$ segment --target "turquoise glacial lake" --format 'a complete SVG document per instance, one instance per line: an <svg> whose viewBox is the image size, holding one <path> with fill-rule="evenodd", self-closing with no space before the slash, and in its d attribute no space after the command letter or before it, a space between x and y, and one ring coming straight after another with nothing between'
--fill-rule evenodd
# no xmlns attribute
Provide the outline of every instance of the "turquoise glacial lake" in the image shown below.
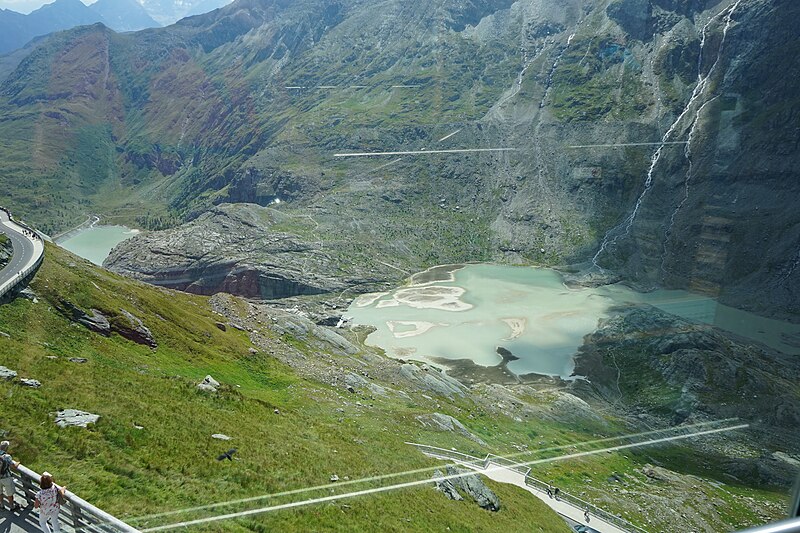
<svg viewBox="0 0 800 533"><path fill-rule="evenodd" d="M116 245L125 240L139 233L139 231L122 226L110 225L112 226L92 226L81 231L65 240L57 243L63 248L97 265L101 265Z"/></svg>
<svg viewBox="0 0 800 533"><path fill-rule="evenodd" d="M361 295L353 301L347 312L353 323L373 326L377 329L367 339L367 344L383 348L390 357L428 361L468 359L481 366L495 366L503 361L496 349L501 346L520 359L508 362L508 369L519 375L531 373L569 378L574 370L573 356L583 342L583 337L596 329L600 319L612 316L618 306L646 303L693 321L710 324L768 345L786 353L800 354L800 347L788 338L800 339L800 325L768 319L719 304L713 298L678 290L661 290L642 294L620 284L593 288L567 288L558 272L550 269L477 264L460 267L437 267L433 276L430 271L413 276L410 284L390 292Z"/></svg>

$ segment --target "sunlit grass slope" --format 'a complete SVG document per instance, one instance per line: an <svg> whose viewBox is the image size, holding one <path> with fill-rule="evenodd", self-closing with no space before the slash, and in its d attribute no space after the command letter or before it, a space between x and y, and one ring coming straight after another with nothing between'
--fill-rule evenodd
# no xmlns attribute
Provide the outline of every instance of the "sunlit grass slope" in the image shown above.
<svg viewBox="0 0 800 533"><path fill-rule="evenodd" d="M0 337L0 363L42 383L39 389L26 388L13 381L0 382L0 394L4 398L0 427L12 442L15 457L38 472L47 469L77 494L122 518L210 503L328 483L332 474L351 479L436 465L403 442L424 436L413 416L424 411L414 401L386 399L359 406L331 387L302 378L272 357L253 352L246 333L230 327L222 332L206 298L162 290L111 274L48 244L45 262L32 284L39 302L21 298L0 307L0 329L11 337ZM504 507L497 513L486 512L471 502L451 502L427 485L414 488L204 526L207 530L308 531L568 531L564 522L537 500L519 489L492 484ZM160 345L155 351L114 334L107 338L71 321L63 311L66 301L85 310L98 309L115 321L122 308L141 319ZM88 428L57 428L53 414L63 408L76 408L101 415L98 423ZM224 385L214 394L199 392L194 385L209 373ZM274 350L310 350L297 340L274 335ZM204 513L133 522L140 527L212 514ZM465 447L463 437L436 435L437 444ZM234 461L217 462L216 455L232 447L238 448ZM228 443L210 438L216 432L233 437ZM307 493L308 498L331 495L330 490ZM278 498L252 505L283 503L291 500ZM220 509L219 513L245 509L236 505ZM70 362L71 357L85 357L86 363ZM397 481L427 478L427 473Z"/></svg>

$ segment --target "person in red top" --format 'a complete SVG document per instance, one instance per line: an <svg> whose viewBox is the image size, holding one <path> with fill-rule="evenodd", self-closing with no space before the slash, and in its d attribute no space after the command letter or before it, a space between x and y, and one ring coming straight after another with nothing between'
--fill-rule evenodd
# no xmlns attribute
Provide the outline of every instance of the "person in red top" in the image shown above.
<svg viewBox="0 0 800 533"><path fill-rule="evenodd" d="M39 509L39 523L41 528L44 533L52 533L47 521L49 520L52 527L52 532L56 533L60 533L60 526L58 516L60 509L59 495L64 498L66 487L59 487L54 483L52 475L48 472L44 472L41 476L40 484L41 489L36 495L34 507Z"/></svg>

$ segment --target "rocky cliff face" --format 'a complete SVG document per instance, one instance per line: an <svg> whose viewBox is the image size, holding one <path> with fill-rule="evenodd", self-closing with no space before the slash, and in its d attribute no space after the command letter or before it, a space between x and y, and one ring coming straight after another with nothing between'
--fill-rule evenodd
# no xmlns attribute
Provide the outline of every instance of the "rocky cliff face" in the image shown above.
<svg viewBox="0 0 800 533"><path fill-rule="evenodd" d="M130 223L148 224L153 219L197 221L216 204L247 202L273 206L294 220L275 234L263 228L258 239L345 244L334 263L366 269L384 281L435 263L488 259L549 264L586 263L593 274L620 275L644 286L684 287L717 295L728 304L796 320L800 229L795 201L797 189L796 41L792 24L800 7L789 1L578 0L456 3L344 0L338 2L241 0L213 13L188 19L172 27L123 36L92 27L53 38L32 52L2 85L0 103L12 149L33 150L32 162L0 161L4 187L34 189L43 208L30 214L48 225L67 224L63 214L90 206L137 207ZM165 239L188 257L200 257L206 248L185 228L128 242L108 264L155 280L155 268L191 275L171 285L206 291L223 287L256 296L268 282L254 273L235 285L224 281L231 271L264 258L245 246L231 258L222 247L201 262L141 250ZM333 155L343 152L476 148L513 148L509 151L375 159L341 159ZM288 293L331 289L334 284L302 281ZM336 271L310 263L317 276L341 279ZM20 196L12 207L30 210L30 197ZM313 209L313 225L298 224ZM45 149L42 139L59 139Z"/></svg>
<svg viewBox="0 0 800 533"><path fill-rule="evenodd" d="M800 390L797 385L800 375L800 367L794 357L784 355L706 326L691 323L648 306L632 309L603 323L597 331L588 336L576 360L575 375L591 376L591 382L577 381L572 386L583 395L595 393L610 401L622 401L629 409L638 409L667 418L675 424L690 420L739 418L752 424L758 434L756 438L780 449L792 449L798 438L800 423Z"/></svg>

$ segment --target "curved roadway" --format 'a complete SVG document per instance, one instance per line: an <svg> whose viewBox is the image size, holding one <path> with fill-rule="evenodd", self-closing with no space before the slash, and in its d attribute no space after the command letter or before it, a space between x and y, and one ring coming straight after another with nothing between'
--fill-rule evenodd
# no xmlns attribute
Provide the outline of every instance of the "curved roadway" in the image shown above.
<svg viewBox="0 0 800 533"><path fill-rule="evenodd" d="M4 294L7 287L15 285L19 280L19 274L35 264L43 254L44 246L42 240L25 235L24 229L13 222L5 211L0 210L0 231L10 238L13 248L13 254L9 262L0 272L0 295Z"/></svg>

